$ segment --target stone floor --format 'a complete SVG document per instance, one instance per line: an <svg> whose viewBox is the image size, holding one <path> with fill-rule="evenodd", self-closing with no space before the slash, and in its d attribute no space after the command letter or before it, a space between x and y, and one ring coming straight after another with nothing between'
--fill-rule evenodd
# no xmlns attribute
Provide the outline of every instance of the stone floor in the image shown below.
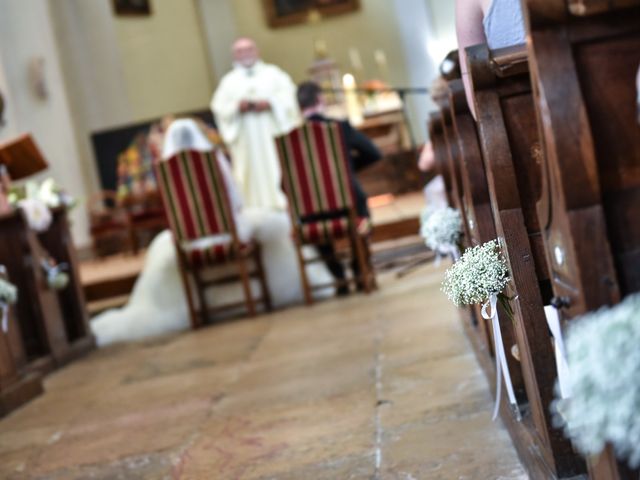
<svg viewBox="0 0 640 480"><path fill-rule="evenodd" d="M491 399L486 381L476 363L455 312L438 289L443 272L430 265L399 281L390 276L381 279L381 289L369 297L357 295L304 308L294 308L251 320L242 320L141 344L101 350L47 378L46 394L0 422L0 478L13 479L328 479L443 479L527 479L501 423L491 423Z"/></svg>

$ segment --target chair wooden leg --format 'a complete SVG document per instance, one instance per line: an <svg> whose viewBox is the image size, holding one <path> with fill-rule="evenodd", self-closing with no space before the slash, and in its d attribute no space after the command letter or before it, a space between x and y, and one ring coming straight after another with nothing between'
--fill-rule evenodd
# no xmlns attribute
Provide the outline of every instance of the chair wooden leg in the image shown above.
<svg viewBox="0 0 640 480"><path fill-rule="evenodd" d="M262 295L265 308L268 312L272 311L273 306L269 289L267 283L264 268L261 249L258 245L255 250L254 255L254 259L255 265L261 286Z"/></svg>
<svg viewBox="0 0 640 480"><path fill-rule="evenodd" d="M244 257L237 260L240 277L244 292L249 316L256 316L256 309L254 300L252 295L251 288L249 271L246 263L248 258Z"/></svg>
<svg viewBox="0 0 640 480"><path fill-rule="evenodd" d="M371 284L373 290L377 290L378 286L374 268L373 269L371 257L372 259L371 248L369 238L365 237L362 237L362 241L365 251L365 259L368 269L368 273Z"/></svg>
<svg viewBox="0 0 640 480"><path fill-rule="evenodd" d="M194 304L192 294L193 294L189 280L189 277L184 260L182 256L181 252L177 251L176 253L178 260L178 266L184 289L188 307L192 329L196 329L201 326L201 322Z"/></svg>
<svg viewBox="0 0 640 480"><path fill-rule="evenodd" d="M204 282L201 275L201 269L196 267L192 271L193 277L196 287L197 294L200 306L200 308L198 311L200 319L200 325L205 325L208 321L208 307L205 294L205 288Z"/></svg>
<svg viewBox="0 0 640 480"><path fill-rule="evenodd" d="M300 270L301 280L305 302L310 307L313 303L313 297L306 270L306 263L303 256L301 243L296 235L294 239L295 243L297 257Z"/></svg>
<svg viewBox="0 0 640 480"><path fill-rule="evenodd" d="M365 253L364 238L355 231L352 234L352 249L355 249L355 253L358 264L360 268L360 279L363 283L365 293L370 293L372 289L370 269L365 257Z"/></svg>

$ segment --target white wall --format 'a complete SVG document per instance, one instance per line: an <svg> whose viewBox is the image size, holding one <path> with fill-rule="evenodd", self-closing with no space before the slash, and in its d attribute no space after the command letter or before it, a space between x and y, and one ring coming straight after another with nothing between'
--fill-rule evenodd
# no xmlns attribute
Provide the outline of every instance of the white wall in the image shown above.
<svg viewBox="0 0 640 480"><path fill-rule="evenodd" d="M126 86L121 55L118 47L118 40L109 2L100 2L81 0L57 0L51 9L65 82L69 94L70 105L75 127L76 139L80 154L80 166L89 192L99 191L100 187L90 136L92 132L129 122L132 117L128 91Z"/></svg>
<svg viewBox="0 0 640 480"><path fill-rule="evenodd" d="M395 14L399 33L403 44L405 60L407 65L409 82L407 86L421 88L428 87L437 75L437 65L430 56L428 48L431 36L431 19L428 7L423 0L394 0ZM431 105L429 94L416 94L406 97L415 139L419 143L423 143L427 135L427 129L426 125Z"/></svg>
<svg viewBox="0 0 640 480"><path fill-rule="evenodd" d="M439 64L449 52L457 47L457 42L455 30L455 1L451 0L444 1L440 0L426 0L430 22L428 50L433 61Z"/></svg>
<svg viewBox="0 0 640 480"><path fill-rule="evenodd" d="M154 0L152 4L153 12L151 16L138 17L124 16L114 17L119 50L122 58L125 80L132 112L133 120L142 120L176 112L200 109L208 105L214 88L213 74L209 61L206 42L199 13L194 0Z"/></svg>
<svg viewBox="0 0 640 480"><path fill-rule="evenodd" d="M4 125L0 126L0 141L4 141L17 135L13 101L10 102L11 94L4 71L4 66L1 51L0 53L0 91L3 95L5 103L3 117Z"/></svg>
<svg viewBox="0 0 640 480"><path fill-rule="evenodd" d="M197 4L200 14L200 19L207 43L207 52L209 57L209 61L212 66L216 84L227 71L231 68L232 62L231 45L238 35L236 21L232 4L232 0L198 0Z"/></svg>
<svg viewBox="0 0 640 480"><path fill-rule="evenodd" d="M51 176L67 188L71 194L81 199L86 197L85 181L79 167L81 162L75 138L71 112L60 65L49 8L50 1L42 0L17 1L13 0L0 0L0 50L9 93L7 100L11 105L15 122L15 132L30 132L44 153L50 164L50 170L41 176ZM28 81L28 67L33 58L45 58L45 80L48 91L48 98L42 100L34 95ZM74 239L81 244L86 244L88 240L87 216L83 205L74 210L72 217Z"/></svg>

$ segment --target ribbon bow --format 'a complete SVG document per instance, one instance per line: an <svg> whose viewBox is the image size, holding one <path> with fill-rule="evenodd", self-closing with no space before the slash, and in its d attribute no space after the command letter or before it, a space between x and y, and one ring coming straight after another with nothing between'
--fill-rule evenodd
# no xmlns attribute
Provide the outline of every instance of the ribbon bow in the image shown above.
<svg viewBox="0 0 640 480"><path fill-rule="evenodd" d="M447 244L449 245L444 245L440 246L435 250L436 256L434 262L435 267L438 268L443 258L443 257L450 256L455 263L460 257L460 252L457 246L452 244Z"/></svg>
<svg viewBox="0 0 640 480"><path fill-rule="evenodd" d="M9 307L8 303L4 301L0 301L1 318L1 324L2 330L5 334L8 333L8 327L9 329L8 321L8 317ZM0 275L4 276L7 272L5 265L0 265Z"/></svg>
<svg viewBox="0 0 640 480"><path fill-rule="evenodd" d="M481 313L484 320L491 320L493 333L494 343L496 350L496 397L494 410L492 420L497 418L501 401L502 383L503 378L505 384L509 401L518 421L520 421L521 417L515 396L506 356L497 313L497 294L492 294L489 299L482 307Z"/></svg>
<svg viewBox="0 0 640 480"><path fill-rule="evenodd" d="M558 377L558 382L561 398L565 399L570 397L571 393L570 388L569 369L566 350L558 310L552 306L545 306L544 310L548 326L554 338L554 345L556 365Z"/></svg>
<svg viewBox="0 0 640 480"><path fill-rule="evenodd" d="M70 266L66 263L60 263L53 266L46 260L44 258L42 261L42 266L46 274L48 279L50 280L54 278L62 272L67 271Z"/></svg>

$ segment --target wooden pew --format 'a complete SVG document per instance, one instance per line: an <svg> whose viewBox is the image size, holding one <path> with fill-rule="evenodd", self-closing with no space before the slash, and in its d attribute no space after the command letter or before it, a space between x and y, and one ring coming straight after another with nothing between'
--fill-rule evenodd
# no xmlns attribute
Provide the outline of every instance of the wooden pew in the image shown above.
<svg viewBox="0 0 640 480"><path fill-rule="evenodd" d="M476 246L496 238L496 234L490 202L485 172L477 136L475 122L468 108L464 92L464 88L461 78L448 82L449 109L452 121L452 139L456 144L459 155L459 164L461 183L462 208L465 214L469 236L468 242L469 246ZM474 329L467 332L471 340L479 360L490 378L495 374L493 338L488 325L482 318L479 305L474 310ZM509 340L514 337L506 332Z"/></svg>
<svg viewBox="0 0 640 480"><path fill-rule="evenodd" d="M434 99L442 108L431 115L429 123L429 133L433 148L436 162L436 172L443 176L447 193L447 198L450 206L457 209L464 215L461 183L455 178L459 171L456 163L460 160L457 151L455 140L453 136L451 111L447 109L449 105L449 98L440 96ZM462 308L460 312L464 327L471 331L482 330L482 326L478 319L481 318L474 308ZM466 220L463 216L463 224L464 230L463 245L469 245L469 236ZM481 350L488 349L486 341L487 335L482 333ZM451 131L447 136L445 125ZM476 336L470 333L470 337L475 340Z"/></svg>
<svg viewBox="0 0 640 480"><path fill-rule="evenodd" d="M532 478L568 478L584 473L584 464L560 430L554 429L549 408L553 399L556 370L553 350L543 307L551 302L549 274L535 206L541 194L541 172L539 162L539 138L528 71L526 52L523 47L492 52L484 45L467 49L470 77L474 88L479 137L496 232L510 267L513 291L509 292L514 299L511 303L514 310L514 332L519 350L525 397L522 423L516 423L507 409L503 409L503 416L519 453ZM501 330L508 332L510 327L508 319L500 318Z"/></svg>
<svg viewBox="0 0 640 480"><path fill-rule="evenodd" d="M0 263L6 266L9 277L19 290L18 302L15 306L15 314L20 328L25 354L30 370L45 374L77 357L79 353L86 350L87 341L83 339L77 341L69 338L58 293L48 288L45 276L41 264L43 257L36 235L29 227L21 211L16 211L0 216ZM63 227L67 224L57 223Z"/></svg>
<svg viewBox="0 0 640 480"><path fill-rule="evenodd" d="M0 332L0 418L4 416L42 393L42 377L40 373L28 371L28 363L22 340L20 329L16 320L13 307L9 307L8 333Z"/></svg>
<svg viewBox="0 0 640 480"><path fill-rule="evenodd" d="M603 306L615 303L628 294L640 291L640 165L640 128L636 122L635 76L640 60L640 0L526 0L526 15L530 39L529 48L538 122L544 148L542 194L538 210L551 275L553 291L563 308L563 317L568 319ZM596 480L639 479L640 471L631 472L625 465L619 464L610 450L590 462L590 477Z"/></svg>
<svg viewBox="0 0 640 480"><path fill-rule="evenodd" d="M435 173L442 176L444 181L447 199L450 206L454 204L453 196L453 187L449 169L447 146L442 125L442 117L440 112L434 112L430 114L428 125L429 138L432 144L435 160Z"/></svg>
<svg viewBox="0 0 640 480"><path fill-rule="evenodd" d="M69 351L64 360L69 361L85 354L95 347L95 340L90 329L85 297L79 273L79 265L75 248L72 240L66 208L60 207L52 210L53 220L51 226L47 231L39 235L40 242L51 256L59 263L64 263L68 265L69 285L57 293L65 328L66 335L69 346Z"/></svg>
<svg viewBox="0 0 640 480"><path fill-rule="evenodd" d="M463 244L466 247L470 246L470 241L471 235L468 229L468 222L465 215L461 171L460 164L461 160L457 142L454 137L450 100L445 91L442 95L433 97L434 102L438 105L440 113L440 126L445 146L445 152L447 156L448 171L448 175L451 185L451 206L459 210L463 220L464 233Z"/></svg>

